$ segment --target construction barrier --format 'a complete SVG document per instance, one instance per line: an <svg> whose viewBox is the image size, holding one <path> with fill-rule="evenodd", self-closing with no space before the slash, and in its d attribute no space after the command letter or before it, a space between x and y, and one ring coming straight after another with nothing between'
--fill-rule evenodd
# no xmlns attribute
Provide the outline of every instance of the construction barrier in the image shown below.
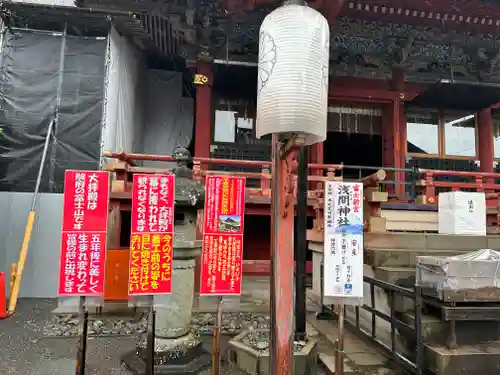
<svg viewBox="0 0 500 375"><path fill-rule="evenodd" d="M6 304L6 294L5 289L6 291L5 277L5 273L1 272L0 272L0 319L6 318L8 314L7 315Z"/></svg>

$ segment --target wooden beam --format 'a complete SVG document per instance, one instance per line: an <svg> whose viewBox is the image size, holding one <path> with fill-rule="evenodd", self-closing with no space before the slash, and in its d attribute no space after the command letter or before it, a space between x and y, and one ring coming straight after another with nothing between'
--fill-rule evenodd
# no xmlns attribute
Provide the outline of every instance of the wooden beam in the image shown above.
<svg viewBox="0 0 500 375"><path fill-rule="evenodd" d="M255 275L270 275L270 260L243 260L243 268L242 273L248 275L250 274ZM312 274L312 262L307 260L306 267L306 274ZM294 266L295 268L295 263Z"/></svg>

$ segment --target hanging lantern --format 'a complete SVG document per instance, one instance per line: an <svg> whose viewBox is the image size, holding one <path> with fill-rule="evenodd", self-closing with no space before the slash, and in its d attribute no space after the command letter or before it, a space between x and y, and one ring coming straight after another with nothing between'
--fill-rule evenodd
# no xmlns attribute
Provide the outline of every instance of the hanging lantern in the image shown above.
<svg viewBox="0 0 500 375"><path fill-rule="evenodd" d="M317 11L306 6L296 5L284 5L266 16L260 28L258 86L256 125L256 133L258 138L270 134L277 134L282 141L296 134L303 134L307 145L321 142L326 139L327 121L330 34L327 20Z"/></svg>

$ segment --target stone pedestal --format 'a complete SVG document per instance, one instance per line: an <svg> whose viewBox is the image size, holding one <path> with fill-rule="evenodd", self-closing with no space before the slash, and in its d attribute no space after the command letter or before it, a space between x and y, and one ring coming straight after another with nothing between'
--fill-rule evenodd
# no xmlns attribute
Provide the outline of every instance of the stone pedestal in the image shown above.
<svg viewBox="0 0 500 375"><path fill-rule="evenodd" d="M229 342L229 346L227 358L229 363L245 373L250 375L270 375L269 331L266 329L250 329L242 332ZM318 370L317 361L317 341L310 337L306 342L294 342L293 375L316 375Z"/></svg>
<svg viewBox="0 0 500 375"><path fill-rule="evenodd" d="M200 342L190 331L189 325L191 320L194 291L194 280L195 260L201 253L201 241L191 240L189 238L196 238L195 225L189 225L196 223L196 213L184 213L184 220L178 219L175 224L174 233L174 254L172 278L172 293L167 295L157 295L154 299L156 313L155 328L155 374L167 374L171 375L196 374L210 363L211 355L203 349ZM144 374L145 362L147 355L146 340L138 344L137 350L132 353L127 353L123 358L124 364L133 372L137 374Z"/></svg>

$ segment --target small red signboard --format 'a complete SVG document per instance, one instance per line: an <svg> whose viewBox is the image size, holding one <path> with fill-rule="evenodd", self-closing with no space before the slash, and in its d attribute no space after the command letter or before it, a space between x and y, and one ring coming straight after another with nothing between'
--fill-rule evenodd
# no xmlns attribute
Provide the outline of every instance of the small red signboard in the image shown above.
<svg viewBox="0 0 500 375"><path fill-rule="evenodd" d="M104 294L104 278L106 247L106 238L109 195L109 173L100 171L84 171L66 170L65 175L62 238L59 279L59 296L92 296Z"/></svg>
<svg viewBox="0 0 500 375"><path fill-rule="evenodd" d="M171 175L135 175L133 180L131 238L129 269L129 295L150 295L171 293L172 285L173 236L173 223L175 192L175 177Z"/></svg>
<svg viewBox="0 0 500 375"><path fill-rule="evenodd" d="M204 215L204 228L201 275L201 287L200 294L207 295L241 295L241 279L243 255L242 251L243 245L245 197L246 179L241 177L206 176L206 197Z"/></svg>

